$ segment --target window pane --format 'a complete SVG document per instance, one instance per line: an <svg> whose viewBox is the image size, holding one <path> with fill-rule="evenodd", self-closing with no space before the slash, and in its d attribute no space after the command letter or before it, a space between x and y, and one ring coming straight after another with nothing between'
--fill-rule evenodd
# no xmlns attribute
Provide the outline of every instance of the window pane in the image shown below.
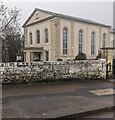
<svg viewBox="0 0 115 120"><path fill-rule="evenodd" d="M96 33L92 32L91 37L91 54L94 54L95 50L95 34Z"/></svg>
<svg viewBox="0 0 115 120"><path fill-rule="evenodd" d="M45 53L46 61L49 61L49 51L46 51Z"/></svg>
<svg viewBox="0 0 115 120"><path fill-rule="evenodd" d="M115 40L113 40L113 47L115 47Z"/></svg>
<svg viewBox="0 0 115 120"><path fill-rule="evenodd" d="M63 54L67 54L67 50L68 44L67 45L68 39L68 33L67 28L64 28L63 31Z"/></svg>
<svg viewBox="0 0 115 120"><path fill-rule="evenodd" d="M32 44L32 33L30 33L29 37L30 35L30 44Z"/></svg>
<svg viewBox="0 0 115 120"><path fill-rule="evenodd" d="M36 34L37 36L37 44L41 43L40 42L40 31L38 30Z"/></svg>
<svg viewBox="0 0 115 120"><path fill-rule="evenodd" d="M79 35L78 42L78 52L81 53L82 51L82 38L83 40L82 35L82 31L80 29L79 33L78 37Z"/></svg>
<svg viewBox="0 0 115 120"><path fill-rule="evenodd" d="M103 41L102 39L103 43L102 41L102 47L105 48L106 46L106 34L104 32L103 37Z"/></svg>
<svg viewBox="0 0 115 120"><path fill-rule="evenodd" d="M48 30L46 28L45 33L45 42L48 43Z"/></svg>

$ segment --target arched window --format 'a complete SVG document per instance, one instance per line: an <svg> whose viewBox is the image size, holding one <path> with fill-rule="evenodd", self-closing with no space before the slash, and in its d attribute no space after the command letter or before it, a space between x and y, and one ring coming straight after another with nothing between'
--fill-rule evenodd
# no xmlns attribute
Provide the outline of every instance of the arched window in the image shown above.
<svg viewBox="0 0 115 120"><path fill-rule="evenodd" d="M45 43L48 43L48 31L49 30L45 29Z"/></svg>
<svg viewBox="0 0 115 120"><path fill-rule="evenodd" d="M63 54L67 54L68 42L68 32L67 28L64 28L63 31Z"/></svg>
<svg viewBox="0 0 115 120"><path fill-rule="evenodd" d="M40 42L40 32L41 31L37 30L36 35L37 44L41 43Z"/></svg>
<svg viewBox="0 0 115 120"><path fill-rule="evenodd" d="M106 46L106 33L103 34L102 43L102 48L105 48Z"/></svg>
<svg viewBox="0 0 115 120"><path fill-rule="evenodd" d="M94 54L95 52L95 34L96 33L92 32L91 37L91 54Z"/></svg>
<svg viewBox="0 0 115 120"><path fill-rule="evenodd" d="M83 42L82 44L83 40L83 34L82 30L79 31L78 40L78 52L81 53L82 52L83 44L82 46Z"/></svg>
<svg viewBox="0 0 115 120"><path fill-rule="evenodd" d="M32 33L30 32L29 36L30 42L29 40L30 44L33 44L32 37Z"/></svg>

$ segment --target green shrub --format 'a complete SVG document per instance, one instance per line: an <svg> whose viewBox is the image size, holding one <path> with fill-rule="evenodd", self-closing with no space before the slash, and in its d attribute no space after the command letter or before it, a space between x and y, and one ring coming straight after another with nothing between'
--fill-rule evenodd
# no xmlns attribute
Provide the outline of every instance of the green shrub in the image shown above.
<svg viewBox="0 0 115 120"><path fill-rule="evenodd" d="M96 57L96 61L98 58L102 58L102 52L100 51L98 51L98 55Z"/></svg>
<svg viewBox="0 0 115 120"><path fill-rule="evenodd" d="M62 59L60 58L58 59L56 60L58 61L62 61Z"/></svg>
<svg viewBox="0 0 115 120"><path fill-rule="evenodd" d="M78 54L75 58L75 60L86 60L87 59L86 54L81 52L81 53Z"/></svg>

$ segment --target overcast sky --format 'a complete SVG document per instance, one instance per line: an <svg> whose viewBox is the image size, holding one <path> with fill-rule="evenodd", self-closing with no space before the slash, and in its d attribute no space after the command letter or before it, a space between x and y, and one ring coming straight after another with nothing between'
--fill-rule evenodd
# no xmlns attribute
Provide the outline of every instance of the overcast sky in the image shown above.
<svg viewBox="0 0 115 120"><path fill-rule="evenodd" d="M82 2L76 1L75 3L74 0L70 0L65 2L63 0L59 0L57 1L62 1L64 2L51 2L51 0L48 2L41 0L44 2L36 2L36 0L28 0L28 3L27 0L19 0L23 2L20 2L15 0L15 2L11 0L4 0L4 2L7 6L11 8L16 6L17 8L22 10L21 13L21 18L20 22L22 26L25 21L26 21L29 16L33 11L35 8L39 8L47 10L52 11L59 13L66 14L73 16L80 17L80 18L84 18L92 20L105 24L113 26L113 4L112 0L107 1L95 2L96 1L90 2L85 2L82 0ZM71 1L73 2L70 2Z"/></svg>

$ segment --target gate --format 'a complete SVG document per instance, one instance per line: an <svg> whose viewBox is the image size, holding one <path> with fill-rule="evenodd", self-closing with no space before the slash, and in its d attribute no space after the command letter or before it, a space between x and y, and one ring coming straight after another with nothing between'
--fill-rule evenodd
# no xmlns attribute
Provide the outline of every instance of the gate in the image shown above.
<svg viewBox="0 0 115 120"><path fill-rule="evenodd" d="M112 66L113 72L113 79L115 79L115 59L113 59L113 68Z"/></svg>

